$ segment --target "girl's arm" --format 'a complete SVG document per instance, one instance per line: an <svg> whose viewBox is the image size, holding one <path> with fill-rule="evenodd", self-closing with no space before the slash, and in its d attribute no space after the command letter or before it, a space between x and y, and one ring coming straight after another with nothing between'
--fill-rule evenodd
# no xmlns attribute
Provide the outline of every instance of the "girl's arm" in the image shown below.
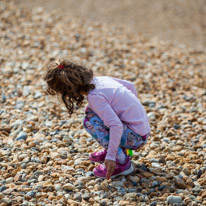
<svg viewBox="0 0 206 206"><path fill-rule="evenodd" d="M129 81L116 78L112 77L110 77L121 84L134 93L137 98L137 92L135 87L133 83Z"/></svg>
<svg viewBox="0 0 206 206"><path fill-rule="evenodd" d="M119 146L123 131L123 125L121 121L109 104L104 97L94 93L93 93L89 95L88 96L89 107L103 120L105 126L106 126L110 129L109 132L110 139L106 157L105 159L110 160L116 161L116 157L117 151Z"/></svg>

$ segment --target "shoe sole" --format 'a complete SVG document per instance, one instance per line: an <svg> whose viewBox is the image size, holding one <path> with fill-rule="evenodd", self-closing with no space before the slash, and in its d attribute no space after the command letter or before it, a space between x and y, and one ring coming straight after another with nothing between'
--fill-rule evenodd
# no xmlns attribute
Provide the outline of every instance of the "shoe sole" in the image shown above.
<svg viewBox="0 0 206 206"><path fill-rule="evenodd" d="M89 160L93 163L104 163L104 161L95 161Z"/></svg>
<svg viewBox="0 0 206 206"><path fill-rule="evenodd" d="M134 170L134 168L132 164L131 163L131 167L129 169L122 172L116 175L111 176L111 179L116 177L119 176L124 175L125 176L131 174ZM98 176L93 173L94 175L94 176L105 179L107 178L105 177Z"/></svg>
<svg viewBox="0 0 206 206"><path fill-rule="evenodd" d="M111 176L111 178L114 178L118 176L123 175L125 176L131 174L134 170L134 168L132 164L131 163L131 167L129 169L122 172L116 175Z"/></svg>

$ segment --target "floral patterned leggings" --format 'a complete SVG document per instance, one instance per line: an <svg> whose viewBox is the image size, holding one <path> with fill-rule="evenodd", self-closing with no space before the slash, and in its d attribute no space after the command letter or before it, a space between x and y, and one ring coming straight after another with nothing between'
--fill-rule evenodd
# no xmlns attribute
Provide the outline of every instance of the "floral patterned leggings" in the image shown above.
<svg viewBox="0 0 206 206"><path fill-rule="evenodd" d="M100 145L106 149L108 148L109 140L109 128L105 126L102 120L98 117L96 113L94 113L91 109L87 107L85 112L85 116L84 120L83 125L86 130ZM143 147L146 143L149 136L149 134L145 135L146 136L141 136L132 131L126 124L123 124L123 133L121 139L120 145L118 148L116 159L117 159L121 162L123 162L126 156L125 151L125 149L128 149L137 150Z"/></svg>

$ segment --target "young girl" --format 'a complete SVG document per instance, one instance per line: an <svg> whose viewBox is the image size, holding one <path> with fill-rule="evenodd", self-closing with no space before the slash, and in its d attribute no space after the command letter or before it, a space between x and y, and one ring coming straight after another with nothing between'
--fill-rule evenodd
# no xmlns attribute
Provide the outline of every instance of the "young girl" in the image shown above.
<svg viewBox="0 0 206 206"><path fill-rule="evenodd" d="M104 150L92 153L89 158L92 162L105 162L93 170L95 176L109 179L121 175L129 175L133 170L129 157L125 151L128 149L136 150L143 146L147 141L150 132L150 128L147 115L143 107L137 97L137 93L135 87L131 82L111 77L105 76L94 77L92 70L75 64L66 59L64 59L57 62L50 63L47 67L47 72L44 78L48 86L48 93L52 95L60 95L64 103L70 114L74 113L74 104L81 105L86 96L88 103L85 110L85 117L83 123L83 125L88 133L89 132L97 142L103 146Z"/></svg>

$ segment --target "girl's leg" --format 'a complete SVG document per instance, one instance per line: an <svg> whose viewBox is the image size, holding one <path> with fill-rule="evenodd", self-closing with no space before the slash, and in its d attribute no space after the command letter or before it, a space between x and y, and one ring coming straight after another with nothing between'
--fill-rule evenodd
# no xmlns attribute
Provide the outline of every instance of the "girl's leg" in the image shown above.
<svg viewBox="0 0 206 206"><path fill-rule="evenodd" d="M100 145L106 149L108 148L109 140L109 128L105 126L103 122L91 109L87 108L86 113L85 119L84 120L84 124L83 124L86 130ZM124 163L126 159L126 154L121 147L119 147L117 153L116 159L121 163Z"/></svg>
<svg viewBox="0 0 206 206"><path fill-rule="evenodd" d="M120 146L127 149L138 150L143 147L146 143L148 139L149 135L149 134L142 136L141 136L138 134L137 134L131 130L131 129L126 126L128 125L124 125L123 135L122 136Z"/></svg>
<svg viewBox="0 0 206 206"><path fill-rule="evenodd" d="M104 160L106 156L106 149L108 148L109 142L109 128L108 128L104 125L102 120L93 112L89 109L89 111L87 108L86 112L86 116L84 120L84 126L88 133L89 132L96 141L105 148L105 153L99 152L101 153L94 158L90 158L91 162L92 161L98 162L95 160ZM133 170L134 170L129 157L126 154L121 147L118 147L118 149L116 157L116 167L111 177L112 178L113 178L120 175L127 175L131 174ZM97 177L99 177L106 178L107 170L107 169L104 164L100 164L100 165L95 168L94 167L93 174Z"/></svg>

